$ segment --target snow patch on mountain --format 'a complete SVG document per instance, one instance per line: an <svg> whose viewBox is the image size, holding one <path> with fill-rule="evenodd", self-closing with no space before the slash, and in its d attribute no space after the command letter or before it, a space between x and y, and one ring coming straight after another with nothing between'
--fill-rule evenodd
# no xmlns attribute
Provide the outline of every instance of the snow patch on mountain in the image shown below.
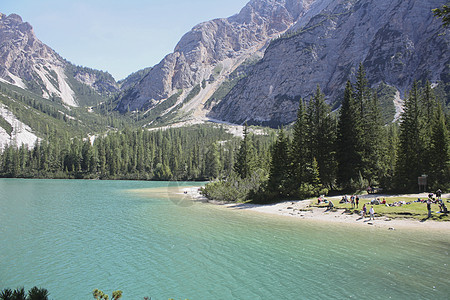
<svg viewBox="0 0 450 300"><path fill-rule="evenodd" d="M0 127L0 150L4 149L5 145L15 145L19 147L24 143L30 149L33 147L36 141L42 140L36 136L32 131L30 127L19 120L17 118L12 112L8 110L8 107L0 103L0 116L4 119L11 125L13 129L10 135L4 128Z"/></svg>

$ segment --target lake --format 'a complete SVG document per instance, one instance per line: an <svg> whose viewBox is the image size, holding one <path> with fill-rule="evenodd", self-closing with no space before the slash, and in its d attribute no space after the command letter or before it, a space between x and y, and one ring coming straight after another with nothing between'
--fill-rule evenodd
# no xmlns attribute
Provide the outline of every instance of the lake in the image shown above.
<svg viewBox="0 0 450 300"><path fill-rule="evenodd" d="M123 299L142 299L146 296L156 299L333 299L363 298L380 299L448 299L450 292L450 270L449 265L450 231L401 230L392 231L378 228L314 222L232 209L222 206L194 202L174 193L178 186L192 186L196 183L124 181L48 180L0 179L0 289L23 286L28 289L35 285L49 290L51 299L93 299L91 290L98 288L109 294L118 289L123 291Z"/></svg>

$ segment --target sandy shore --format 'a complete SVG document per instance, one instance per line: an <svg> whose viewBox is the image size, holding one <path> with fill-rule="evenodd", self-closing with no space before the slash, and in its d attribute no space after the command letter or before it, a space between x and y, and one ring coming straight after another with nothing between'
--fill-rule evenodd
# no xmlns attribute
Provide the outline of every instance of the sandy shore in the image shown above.
<svg viewBox="0 0 450 300"><path fill-rule="evenodd" d="M429 220L421 221L413 219L401 218L389 218L382 216L375 216L375 220L369 220L369 217L363 218L359 215L346 213L344 209L338 209L331 211L325 208L314 207L310 206L313 200L307 200L289 201L266 205L250 204L221 203L207 200L198 192L198 188L186 188L183 190L196 201L203 201L212 203L225 205L227 208L275 215L302 219L321 222L339 223L354 224L360 226L371 226L376 228L380 228L394 230L402 228L416 228L446 230L450 230L450 222L441 222ZM395 195L365 195L359 196L362 204L375 197L397 197L428 198L428 193L421 194ZM331 200L335 203L338 202L343 196L327 197L327 199ZM450 198L450 194L445 194L442 198Z"/></svg>

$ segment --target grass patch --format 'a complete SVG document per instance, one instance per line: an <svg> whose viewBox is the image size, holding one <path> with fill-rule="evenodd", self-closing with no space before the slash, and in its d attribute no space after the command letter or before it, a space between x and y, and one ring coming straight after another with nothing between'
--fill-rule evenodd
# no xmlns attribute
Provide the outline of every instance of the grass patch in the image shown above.
<svg viewBox="0 0 450 300"><path fill-rule="evenodd" d="M403 201L411 204L404 204L400 206L387 206L383 204L378 205L374 205L373 204L376 216L382 216L392 218L410 218L420 220L426 219L428 213L426 203L414 202L418 198L410 197L390 197L386 199L387 204L391 204ZM373 199L361 199L359 203L359 208L352 208L350 203L341 203L337 200L332 200L336 209L344 209L350 213L355 213L359 214L364 204L366 204L367 210L367 214L371 205L370 202ZM439 210L439 204L431 204L432 215L431 220L442 221L450 221L450 218L448 214L437 213ZM327 207L329 203L321 203L319 206L316 201L310 206L319 207ZM442 198L448 209L450 205L450 199L446 199ZM380 201L384 198L380 197Z"/></svg>

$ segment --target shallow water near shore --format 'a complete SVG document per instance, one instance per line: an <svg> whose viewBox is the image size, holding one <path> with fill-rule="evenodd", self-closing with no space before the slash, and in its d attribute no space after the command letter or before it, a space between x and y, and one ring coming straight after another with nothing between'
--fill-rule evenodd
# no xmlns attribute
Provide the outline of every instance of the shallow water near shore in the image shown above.
<svg viewBox="0 0 450 300"><path fill-rule="evenodd" d="M47 288L52 299L92 299L92 289L99 288L110 294L115 289L123 290L123 299L143 299L146 295L152 299L319 299L329 298L416 299L446 299L450 292L450 270L449 265L450 231L400 230L393 231L317 222L311 222L230 209L224 206L192 202L183 194L175 194L181 186L193 186L193 183L119 181L42 180L0 179L0 288L25 286L26 290L35 285Z"/></svg>

